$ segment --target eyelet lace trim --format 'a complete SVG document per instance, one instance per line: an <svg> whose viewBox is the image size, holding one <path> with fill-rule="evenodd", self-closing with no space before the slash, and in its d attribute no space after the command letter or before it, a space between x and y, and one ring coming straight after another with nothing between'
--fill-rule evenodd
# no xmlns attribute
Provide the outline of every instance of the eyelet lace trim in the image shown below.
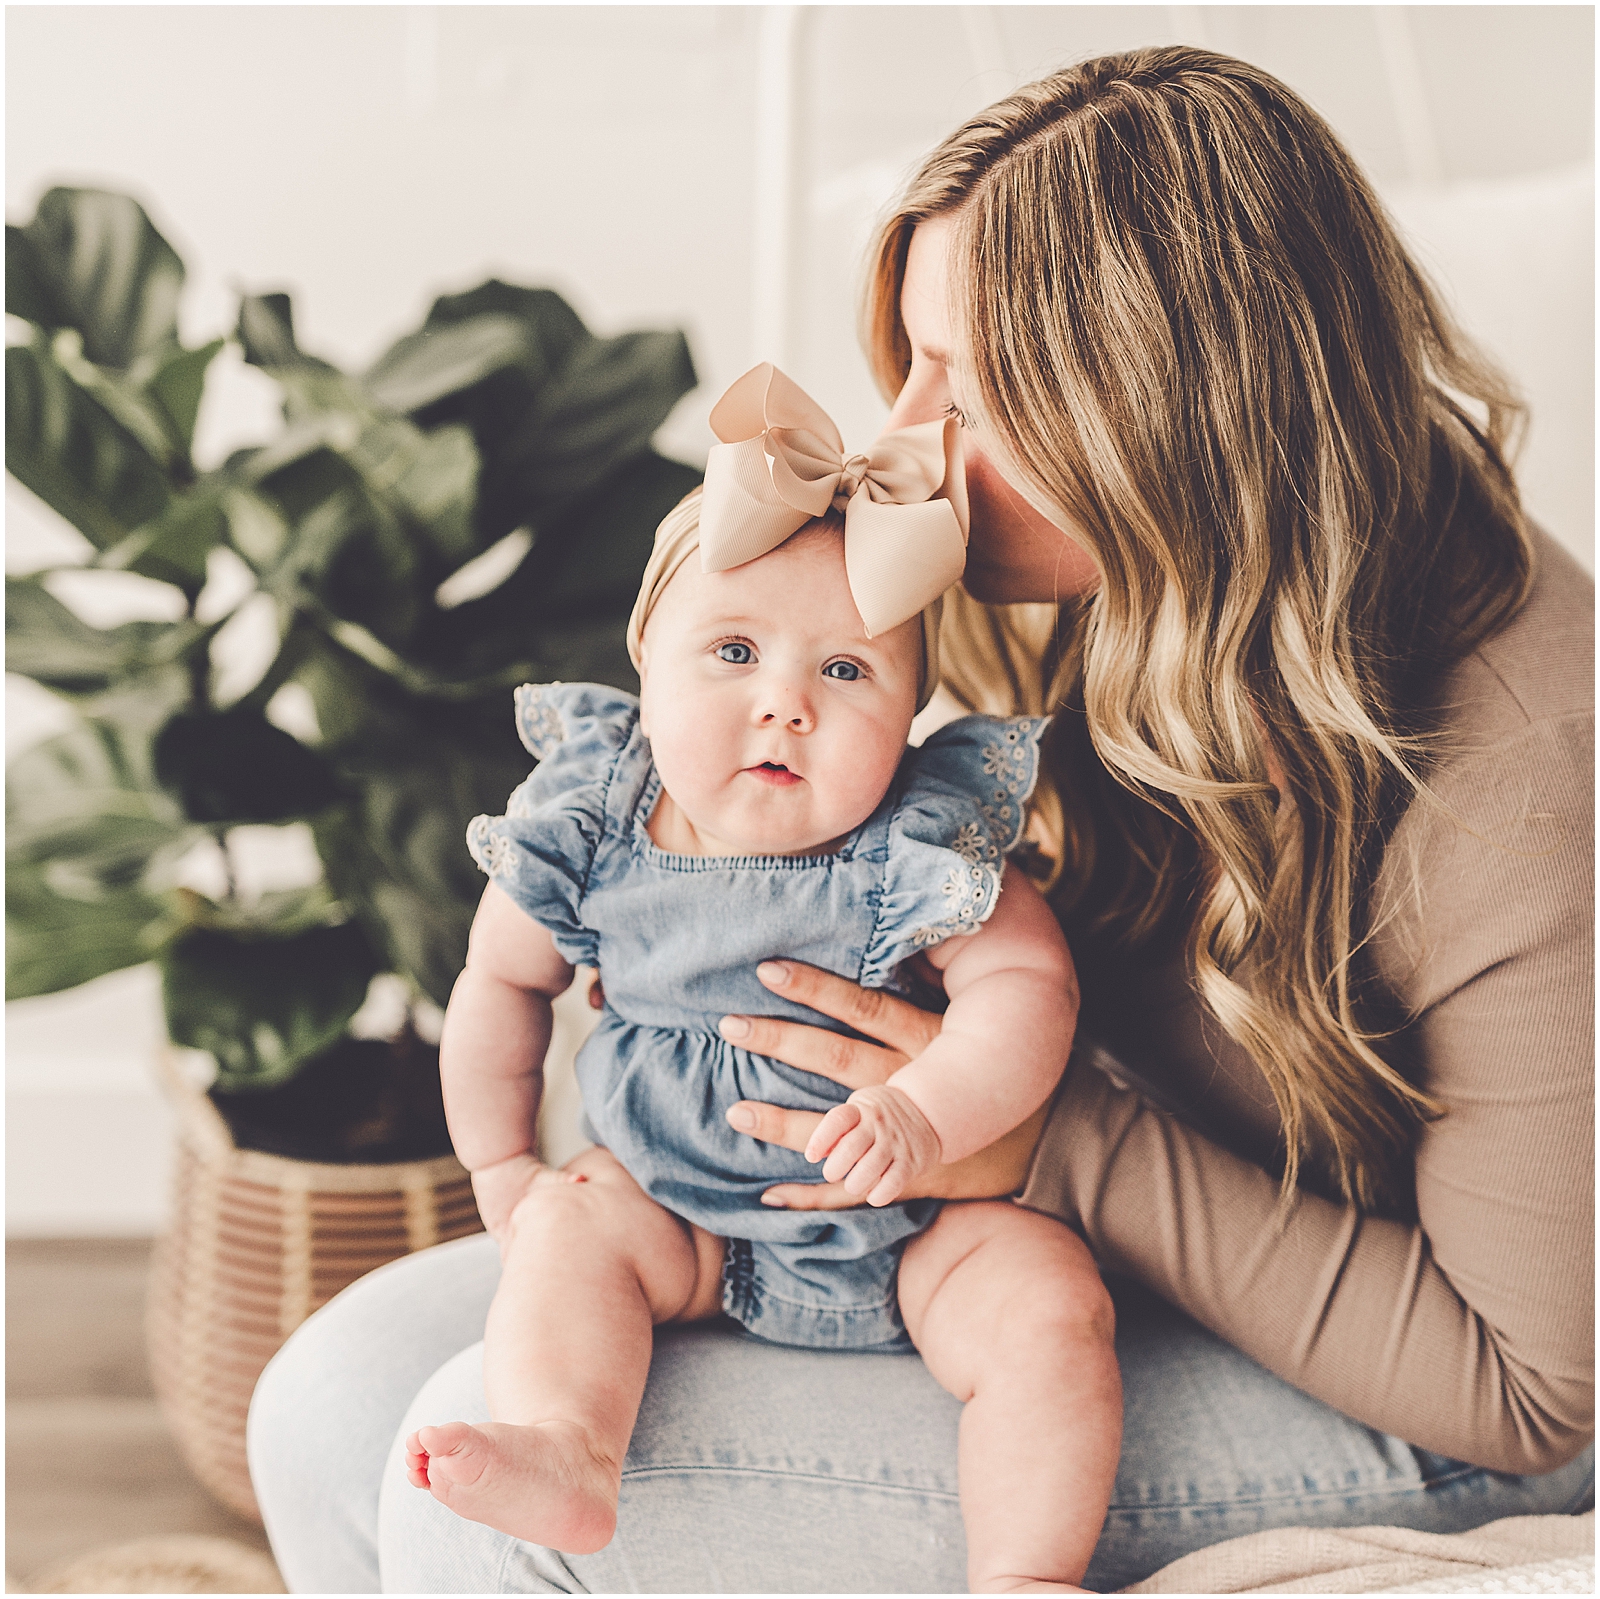
<svg viewBox="0 0 1600 1599"><path fill-rule="evenodd" d="M1000 873L995 868L977 863L967 853L957 850L969 864L951 867L940 892L950 903L950 915L936 922L919 927L911 935L911 943L920 948L938 944L954 936L975 932L981 923L981 911L991 902L999 887ZM968 841L972 848L981 850L982 846L976 839Z"/></svg>
<svg viewBox="0 0 1600 1599"><path fill-rule="evenodd" d="M567 735L565 725L557 707L546 699L547 691L562 686L558 683L542 685L522 685L515 693L515 706L519 731L525 746L541 761L556 746L563 742Z"/></svg>
<svg viewBox="0 0 1600 1599"><path fill-rule="evenodd" d="M515 842L494 830L493 819L480 815L469 824L467 838L469 851L481 869L491 877L513 882L518 878L520 858Z"/></svg>

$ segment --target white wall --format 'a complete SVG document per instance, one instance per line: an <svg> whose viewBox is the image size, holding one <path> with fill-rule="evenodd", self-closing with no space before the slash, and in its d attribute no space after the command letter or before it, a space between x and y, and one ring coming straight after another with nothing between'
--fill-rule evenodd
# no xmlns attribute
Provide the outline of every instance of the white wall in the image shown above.
<svg viewBox="0 0 1600 1599"><path fill-rule="evenodd" d="M761 116L783 13L757 7L13 7L5 13L7 218L22 221L53 182L125 187L140 196L191 268L183 331L192 342L231 327L236 290L293 289L302 343L338 362L360 366L418 321L432 296L494 275L558 287L599 331L674 324L687 329L703 384L671 416L659 442L671 453L703 461L709 404L765 347L753 277L772 209L758 198ZM873 215L917 156L971 111L1049 68L1098 51L1182 40L1238 53L1283 76L1329 117L1381 188L1467 322L1531 393L1535 425L1521 472L1530 506L1593 568L1593 13L1591 7L896 6L803 8L794 21L796 183L786 365L837 417L848 441L869 438L884 415L853 341L855 272ZM161 1035L156 989L148 969L8 1007L8 1229L14 1232L145 1232L160 1224L168 1131L147 1070ZM236 361L219 361L202 416L199 452L209 462L272 428L271 384ZM7 483L7 567L30 570L76 543L28 494ZM8 748L31 741L51 724L50 699L8 680ZM129 578L102 603L125 613L165 602Z"/></svg>

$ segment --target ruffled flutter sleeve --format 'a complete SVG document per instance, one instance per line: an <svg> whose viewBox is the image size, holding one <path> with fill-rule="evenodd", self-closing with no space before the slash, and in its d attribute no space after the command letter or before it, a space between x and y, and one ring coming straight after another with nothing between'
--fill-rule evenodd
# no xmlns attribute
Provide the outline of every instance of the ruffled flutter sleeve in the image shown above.
<svg viewBox="0 0 1600 1599"><path fill-rule="evenodd" d="M619 759L637 724L638 707L636 699L601 684L522 685L514 695L518 736L540 764L511 795L504 816L478 816L468 825L467 845L476 863L523 911L550 931L557 949L572 965L597 964L598 935L584 924L580 909L605 823L607 793Z"/></svg>
<svg viewBox="0 0 1600 1599"><path fill-rule="evenodd" d="M867 949L861 980L867 986L891 986L897 966L915 954L952 937L974 934L992 912L999 896L1006 855L1022 841L1026 803L1038 779L1040 743L1048 718L968 716L937 730L919 749L909 751L902 769L900 797L890 823L885 877L874 932Z"/></svg>

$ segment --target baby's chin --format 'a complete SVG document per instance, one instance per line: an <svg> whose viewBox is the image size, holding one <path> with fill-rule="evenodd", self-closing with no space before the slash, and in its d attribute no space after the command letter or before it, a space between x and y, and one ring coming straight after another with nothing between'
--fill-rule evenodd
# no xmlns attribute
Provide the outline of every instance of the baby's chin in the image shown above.
<svg viewBox="0 0 1600 1599"><path fill-rule="evenodd" d="M766 817L723 817L721 827L713 824L709 829L730 853L751 856L782 857L834 852L867 818L870 812L856 819L846 815L810 819Z"/></svg>

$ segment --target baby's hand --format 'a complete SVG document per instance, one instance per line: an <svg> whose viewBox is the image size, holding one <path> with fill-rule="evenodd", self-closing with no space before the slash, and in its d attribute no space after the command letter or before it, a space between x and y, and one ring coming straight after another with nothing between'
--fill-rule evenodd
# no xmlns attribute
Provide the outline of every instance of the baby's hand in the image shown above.
<svg viewBox="0 0 1600 1599"><path fill-rule="evenodd" d="M472 1176L474 1194L480 1216L487 1230L503 1247L507 1241L512 1214L520 1201L535 1183L542 1181L575 1182L586 1178L550 1168L530 1153L521 1153L475 1171Z"/></svg>
<svg viewBox="0 0 1600 1599"><path fill-rule="evenodd" d="M941 1147L938 1135L922 1111L906 1093L885 1083L856 1090L846 1102L828 1112L811 1136L804 1152L808 1161L824 1160L823 1175L828 1182L842 1181L846 1190L876 1207L892 1204L913 1180L939 1164Z"/></svg>

